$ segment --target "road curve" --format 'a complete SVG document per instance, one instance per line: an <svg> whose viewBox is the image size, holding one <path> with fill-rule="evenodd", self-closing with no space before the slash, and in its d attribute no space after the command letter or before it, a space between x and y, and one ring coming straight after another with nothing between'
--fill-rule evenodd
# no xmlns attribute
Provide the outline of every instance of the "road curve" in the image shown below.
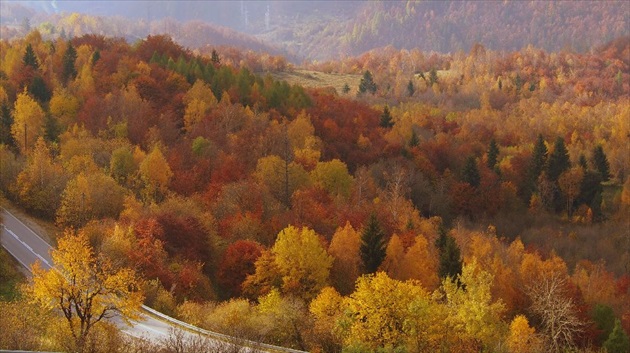
<svg viewBox="0 0 630 353"><path fill-rule="evenodd" d="M206 340L213 341L218 345L232 344L236 341L242 352L259 352L263 351L272 352L306 353L301 351L244 340L201 329L169 317L148 307L143 306L138 320L132 321L131 326L126 325L120 320L116 320L123 332L135 337L144 338L153 342L162 342L175 332L179 332L190 339L197 339L201 337ZM39 260L44 269L50 269L53 264L50 254L52 247L30 228L7 210L0 206L0 244L24 267L30 271L31 265Z"/></svg>

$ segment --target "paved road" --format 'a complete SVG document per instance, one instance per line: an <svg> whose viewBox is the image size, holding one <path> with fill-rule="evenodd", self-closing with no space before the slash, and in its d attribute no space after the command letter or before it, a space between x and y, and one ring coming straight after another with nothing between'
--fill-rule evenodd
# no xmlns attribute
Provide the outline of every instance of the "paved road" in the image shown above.
<svg viewBox="0 0 630 353"><path fill-rule="evenodd" d="M241 352L257 352L261 351L298 353L300 351L252 342L246 342L223 335L197 328L164 315L143 305L139 320L132 322L132 326L125 325L121 320L115 320L121 327L122 331L136 337L142 337L154 342L161 342L168 338L174 330L181 333L190 340L197 340L201 337L214 343L215 346L221 346L227 349L226 342L236 341L249 347L241 347ZM0 244L27 269L39 259L44 268L48 269L52 267L52 260L50 254L51 246L38 235L7 210L0 206L0 218L3 222L0 226ZM259 349L251 348L253 345Z"/></svg>

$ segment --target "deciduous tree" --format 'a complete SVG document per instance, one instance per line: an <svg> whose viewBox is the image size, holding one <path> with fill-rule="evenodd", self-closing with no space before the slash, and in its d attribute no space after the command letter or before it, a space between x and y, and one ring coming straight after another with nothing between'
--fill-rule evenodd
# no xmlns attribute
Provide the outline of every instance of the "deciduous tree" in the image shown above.
<svg viewBox="0 0 630 353"><path fill-rule="evenodd" d="M74 341L74 351L81 353L86 352L88 340L96 325L117 315L126 320L137 318L137 314L143 299L143 295L139 290L138 280L132 269L116 269L109 260L94 251L85 235L66 232L65 236L59 239L57 249L53 250L51 255L55 265L54 269L46 270L38 263L32 267L33 281L30 288L33 299L48 309L61 311Z"/></svg>

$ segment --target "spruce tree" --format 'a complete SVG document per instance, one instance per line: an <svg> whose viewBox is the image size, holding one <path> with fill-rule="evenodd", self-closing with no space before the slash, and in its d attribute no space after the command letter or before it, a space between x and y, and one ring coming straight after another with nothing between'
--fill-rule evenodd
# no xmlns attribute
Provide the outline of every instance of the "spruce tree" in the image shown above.
<svg viewBox="0 0 630 353"><path fill-rule="evenodd" d="M489 148L487 154L487 165L489 169L494 169L495 165L496 165L499 152L499 149L495 139L494 138L490 140Z"/></svg>
<svg viewBox="0 0 630 353"><path fill-rule="evenodd" d="M480 185L481 178L479 172L476 161L474 156L469 156L466 161L466 162L462 171L462 180L467 183L476 188Z"/></svg>
<svg viewBox="0 0 630 353"><path fill-rule="evenodd" d="M407 92L409 97L411 97L413 96L415 92L415 88L412 80L409 80L407 87Z"/></svg>
<svg viewBox="0 0 630 353"><path fill-rule="evenodd" d="M593 151L593 163L596 169L601 175L603 181L608 181L610 178L610 166L606 155L605 154L601 145L597 145Z"/></svg>
<svg viewBox="0 0 630 353"><path fill-rule="evenodd" d="M530 169L530 179L535 183L538 178L543 170L546 164L548 156L548 151L543 138L542 134L539 134L536 143L534 147Z"/></svg>
<svg viewBox="0 0 630 353"><path fill-rule="evenodd" d="M559 137L555 140L553 152L549 156L547 163L547 176L550 181L556 182L562 173L570 168L570 162L569 155L562 137Z"/></svg>
<svg viewBox="0 0 630 353"><path fill-rule="evenodd" d="M342 88L342 93L345 94L349 93L350 91L350 87L346 82Z"/></svg>
<svg viewBox="0 0 630 353"><path fill-rule="evenodd" d="M364 93L368 92L372 94L376 93L377 87L377 86L373 80L373 76L369 70L365 71L362 78L361 79L359 87L359 93L363 94Z"/></svg>
<svg viewBox="0 0 630 353"><path fill-rule="evenodd" d="M607 340L603 343L603 348L605 348L608 353L625 353L630 352L630 340L628 336L621 327L621 323L619 319L616 319L614 327L612 331Z"/></svg>
<svg viewBox="0 0 630 353"><path fill-rule="evenodd" d="M77 58L77 54L75 49L70 42L64 54L62 62L62 79L65 84L70 80L74 79L77 75L77 71L75 67L75 62Z"/></svg>
<svg viewBox="0 0 630 353"><path fill-rule="evenodd" d="M411 137L410 138L409 143L409 147L416 147L418 146L420 141L419 140L417 133L412 129Z"/></svg>
<svg viewBox="0 0 630 353"><path fill-rule="evenodd" d="M383 261L386 254L386 245L384 233L375 214L371 214L367 224L362 232L360 250L360 255L362 262L364 273L368 274L376 272L376 271Z"/></svg>
<svg viewBox="0 0 630 353"><path fill-rule="evenodd" d="M440 226L439 231L439 236L436 240L436 247L439 253L439 266L438 273L440 278L443 279L448 277L454 280L461 274L463 263L461 257L460 250L454 238L448 234L446 229L444 226Z"/></svg>
<svg viewBox="0 0 630 353"><path fill-rule="evenodd" d="M25 53L23 57L23 64L26 66L30 66L35 69L39 69L39 63L31 44L29 43L26 48Z"/></svg>
<svg viewBox="0 0 630 353"><path fill-rule="evenodd" d="M51 93L48 88L45 82L41 76L34 76L28 88L29 93L41 103L48 102L51 98Z"/></svg>
<svg viewBox="0 0 630 353"><path fill-rule="evenodd" d="M392 118L391 114L387 105L386 104L380 117L380 126L385 128L389 128L393 126Z"/></svg>

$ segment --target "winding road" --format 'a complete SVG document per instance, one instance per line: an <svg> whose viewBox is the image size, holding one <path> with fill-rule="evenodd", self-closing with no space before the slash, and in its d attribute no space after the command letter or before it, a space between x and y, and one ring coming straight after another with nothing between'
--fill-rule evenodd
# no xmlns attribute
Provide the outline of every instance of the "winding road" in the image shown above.
<svg viewBox="0 0 630 353"><path fill-rule="evenodd" d="M201 338L218 346L224 347L230 351L249 352L275 352L306 353L301 351L244 340L198 328L167 316L143 305L139 320L132 322L131 327L119 322L122 331L134 337L141 337L153 342L163 342L175 332L179 333L184 337L191 340ZM39 260L44 268L48 269L53 266L50 254L52 247L30 228L7 210L0 206L0 243L23 267L30 271L30 266Z"/></svg>

